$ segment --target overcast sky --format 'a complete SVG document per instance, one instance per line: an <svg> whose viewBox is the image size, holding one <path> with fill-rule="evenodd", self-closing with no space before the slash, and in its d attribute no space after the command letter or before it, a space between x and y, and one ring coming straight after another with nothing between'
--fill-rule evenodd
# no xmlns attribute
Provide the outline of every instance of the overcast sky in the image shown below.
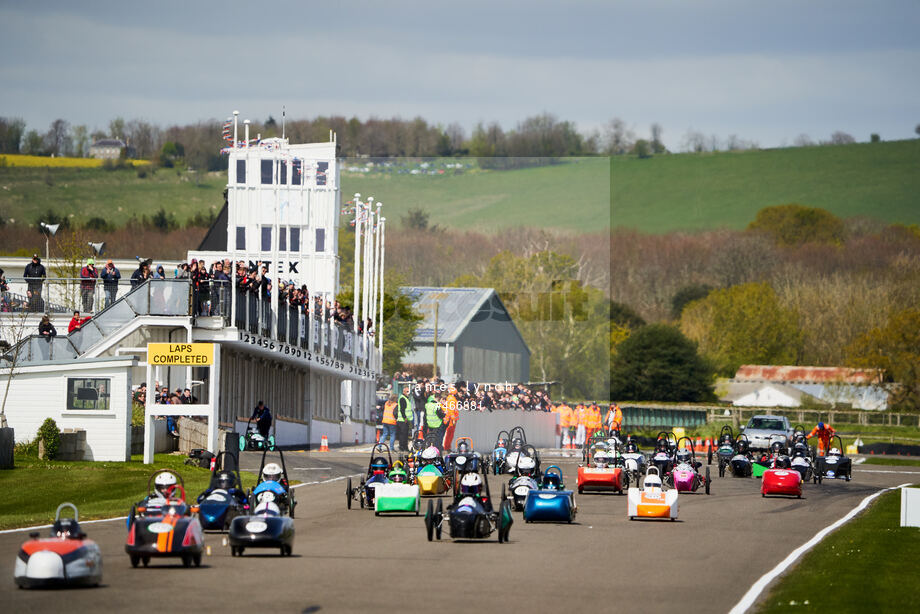
<svg viewBox="0 0 920 614"><path fill-rule="evenodd" d="M612 117L621 117L642 136L653 121L663 125L666 145L676 150L689 128L723 137L733 134L766 147L789 144L801 133L820 140L841 129L863 142L875 131L885 140L911 138L920 119L920 8L918 0L773 0L769 2L733 0L462 1L381 1L203 2L198 0L141 2L0 0L0 116L21 117L42 132L55 117L101 129L115 116L144 119L163 125L226 118L234 108L249 118L279 117L282 104L293 119L332 114L406 118L421 116L435 123L459 122L469 130L477 121L499 121L507 130L527 116L546 111L575 122L582 131L598 129Z"/></svg>

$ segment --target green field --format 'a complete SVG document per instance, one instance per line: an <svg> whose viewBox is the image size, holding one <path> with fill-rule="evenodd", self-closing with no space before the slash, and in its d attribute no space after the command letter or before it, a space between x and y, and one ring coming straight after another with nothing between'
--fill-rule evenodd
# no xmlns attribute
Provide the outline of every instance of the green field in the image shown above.
<svg viewBox="0 0 920 614"><path fill-rule="evenodd" d="M154 174L148 168L146 177L140 178L136 169L106 170L101 169L0 167L0 217L22 223L31 224L50 209L61 215L72 215L71 220L78 225L95 216L102 217L117 226L123 226L133 215L149 217L161 208L174 214L178 223L183 224L196 213L218 212L223 205L223 190L226 185L226 173L205 173L196 184L196 174L172 169L157 169Z"/></svg>
<svg viewBox="0 0 920 614"><path fill-rule="evenodd" d="M727 153L664 155L642 160L633 157L568 159L557 165L508 171L481 171L473 160L458 160L469 165L457 174L450 170L440 175L342 172L342 200L347 202L355 191L383 202L388 219L395 224L411 207L428 210L430 223L449 228L492 231L521 225L589 232L611 227L633 228L649 233L720 228L744 228L762 207L795 202L827 209L841 217L865 216L892 223L920 224L920 144L919 140ZM0 217L31 223L49 207L80 222L99 214L120 225L134 215L150 215L162 206L182 223L196 213L220 209L226 173L208 173L196 181L195 173L161 168L141 179L137 170L0 168ZM348 159L343 166L366 163ZM416 162L403 162L407 168Z"/></svg>
<svg viewBox="0 0 920 614"><path fill-rule="evenodd" d="M790 612L891 612L910 611L909 596L917 580L916 560L920 553L920 528L900 528L900 491L883 494L860 516L827 537L797 563L770 592L758 609L759 613Z"/></svg>
<svg viewBox="0 0 920 614"><path fill-rule="evenodd" d="M132 504L145 497L148 478L156 469L171 468L183 477L188 498L194 500L208 485L211 473L206 469L184 465L185 456L157 454L153 465L143 465L140 455L133 457L131 462L47 461L16 455L14 469L0 471L0 492L5 493L0 503L0 529L47 524L53 521L54 512L60 503L71 502L78 506L80 518L85 520L128 515ZM245 488L255 485L256 475L242 471L241 477Z"/></svg>

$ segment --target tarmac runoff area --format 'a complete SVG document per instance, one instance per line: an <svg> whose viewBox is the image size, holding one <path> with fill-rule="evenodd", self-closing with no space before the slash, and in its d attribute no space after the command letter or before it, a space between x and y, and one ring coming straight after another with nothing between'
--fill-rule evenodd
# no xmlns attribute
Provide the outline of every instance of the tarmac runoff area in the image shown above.
<svg viewBox="0 0 920 614"><path fill-rule="evenodd" d="M220 533L205 536L211 551L199 569L182 567L178 560L154 559L149 568L132 568L124 551L125 519L86 524L87 534L103 548L105 585L95 589L51 590L18 590L12 580L15 557L29 530L0 533L0 598L5 612L118 612L155 607L180 607L183 611L230 612L252 609L279 612L395 612L429 606L446 613L511 608L533 612L618 609L646 612L702 611L729 612L744 599L755 604L764 594L751 598L750 589L798 548L857 507L869 495L900 484L920 482L918 468L855 466L852 482L828 481L820 485L806 484L804 499L761 498L758 479L714 478L712 494L681 494L679 522L627 520L625 495L577 495L578 513L575 524L526 524L517 512L508 543L450 541L428 543L421 516L377 517L369 510L345 509L345 478L365 472L369 447L328 451L285 453L290 478L299 480L294 557L281 557L274 551L249 550L244 557L231 557ZM545 454L544 465L560 464L570 487L575 485L576 461L557 452ZM261 454L244 453L242 468L257 470ZM490 486L496 496L505 478L490 477Z"/></svg>

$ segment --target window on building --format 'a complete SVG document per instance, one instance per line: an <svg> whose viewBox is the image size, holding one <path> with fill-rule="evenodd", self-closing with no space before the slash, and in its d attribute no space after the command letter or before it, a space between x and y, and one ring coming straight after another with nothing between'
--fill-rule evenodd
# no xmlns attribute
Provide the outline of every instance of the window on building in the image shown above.
<svg viewBox="0 0 920 614"><path fill-rule="evenodd" d="M325 252L325 229L321 228L317 228L316 231L315 252Z"/></svg>
<svg viewBox="0 0 920 614"><path fill-rule="evenodd" d="M235 248L238 250L246 250L246 236L245 227L237 226L236 229L236 241Z"/></svg>
<svg viewBox="0 0 920 614"><path fill-rule="evenodd" d="M236 182L239 184L246 184L246 160L237 160L236 167Z"/></svg>
<svg viewBox="0 0 920 614"><path fill-rule="evenodd" d="M287 227L279 227L279 251L287 251Z"/></svg>
<svg viewBox="0 0 920 614"><path fill-rule="evenodd" d="M66 406L68 410L110 410L111 393L111 378L67 378L67 399Z"/></svg>
<svg viewBox="0 0 920 614"><path fill-rule="evenodd" d="M268 252L272 251L272 227L261 227L261 252Z"/></svg>
<svg viewBox="0 0 920 614"><path fill-rule="evenodd" d="M300 253L300 227L290 227L290 252Z"/></svg>
<svg viewBox="0 0 920 614"><path fill-rule="evenodd" d="M279 161L280 169L280 177L279 181L281 185L287 185L287 162L282 160L283 161Z"/></svg>
<svg viewBox="0 0 920 614"><path fill-rule="evenodd" d="M271 185L273 182L273 160L261 160L261 185Z"/></svg>
<svg viewBox="0 0 920 614"><path fill-rule="evenodd" d="M292 185L302 185L302 161L298 160L294 160L292 166Z"/></svg>
<svg viewBox="0 0 920 614"><path fill-rule="evenodd" d="M316 186L326 186L326 174L329 166L329 162L318 162L317 166L316 179Z"/></svg>

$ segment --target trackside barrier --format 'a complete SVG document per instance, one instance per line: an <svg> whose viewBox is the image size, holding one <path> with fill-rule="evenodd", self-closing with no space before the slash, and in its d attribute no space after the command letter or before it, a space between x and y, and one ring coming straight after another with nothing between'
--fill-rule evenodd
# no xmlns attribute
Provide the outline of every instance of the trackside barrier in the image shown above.
<svg viewBox="0 0 920 614"><path fill-rule="evenodd" d="M494 444L497 435L502 429L507 431L516 426L523 426L528 442L538 448L554 448L559 446L559 439L557 435L557 414L550 412L532 412L512 410L497 410L492 412L461 411L454 435L454 441L461 437L470 437L473 441L475 449L480 452L488 452Z"/></svg>

